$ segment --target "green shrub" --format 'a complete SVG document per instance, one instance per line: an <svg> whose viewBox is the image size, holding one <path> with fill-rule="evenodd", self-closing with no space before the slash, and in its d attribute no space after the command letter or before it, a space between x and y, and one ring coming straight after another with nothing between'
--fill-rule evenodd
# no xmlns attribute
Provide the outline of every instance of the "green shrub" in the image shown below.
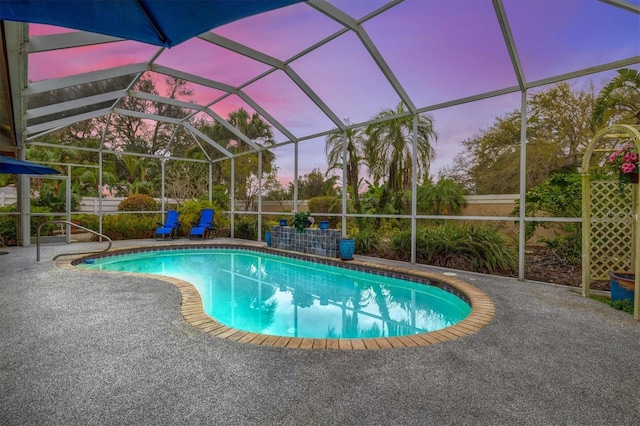
<svg viewBox="0 0 640 426"><path fill-rule="evenodd" d="M527 216L544 215L554 217L581 217L582 205L582 176L576 172L569 173L555 173L541 184L530 189L525 196L525 209ZM573 264L580 264L582 255L582 228L580 224L570 223L549 223L537 222L526 222L525 228L527 240L532 237L538 227L548 228L553 226L554 232L554 238L539 237L540 241L553 250L557 254ZM512 216L517 216L519 212L519 204L512 211Z"/></svg>
<svg viewBox="0 0 640 426"><path fill-rule="evenodd" d="M180 226L179 233L181 235L188 235L193 223L197 223L200 218L201 209L214 209L214 224L217 230L229 226L229 221L219 212L223 211L217 203L213 202L198 200L190 200L183 203L179 209L180 214L179 219Z"/></svg>
<svg viewBox="0 0 640 426"><path fill-rule="evenodd" d="M313 197L308 200L308 204L309 210L312 214L316 225L321 221L328 221L330 228L336 229L342 218L335 216L323 216L319 213L333 213L340 214L342 211L341 199L337 197L324 196L322 197Z"/></svg>
<svg viewBox="0 0 640 426"><path fill-rule="evenodd" d="M75 223L86 228L96 231L98 231L99 227L99 215L81 214L78 215L72 215L71 220Z"/></svg>
<svg viewBox="0 0 640 426"><path fill-rule="evenodd" d="M355 250L358 254L367 255L378 254L380 247L380 235L377 231L372 228L367 227L358 230L354 234L355 246Z"/></svg>
<svg viewBox="0 0 640 426"><path fill-rule="evenodd" d="M627 313L632 314L634 309L634 304L633 300L627 299L623 299L621 300L617 300L609 303L616 309L621 310Z"/></svg>
<svg viewBox="0 0 640 426"><path fill-rule="evenodd" d="M0 237L5 245L11 246L17 244L17 229L18 217L11 215L0 215ZM0 212L16 212L16 203L5 207L0 208Z"/></svg>
<svg viewBox="0 0 640 426"><path fill-rule="evenodd" d="M118 206L118 211L154 211L158 210L158 204L153 197L146 194L134 194L122 200Z"/></svg>
<svg viewBox="0 0 640 426"><path fill-rule="evenodd" d="M12 215L2 215L0 218L0 237L5 245L16 245L17 241L18 223L19 217ZM31 216L30 218L31 236L36 237L38 226L48 221L55 220L54 216L45 215L47 216ZM52 224L47 224L41 228L40 233L42 236L51 235L52 231L58 227L58 225ZM51 212L51 209L47 207L37 206L31 206L31 213L47 213ZM16 204L0 208L0 211L5 212L12 212L16 213Z"/></svg>
<svg viewBox="0 0 640 426"><path fill-rule="evenodd" d="M110 215L103 217L102 233L113 240L139 239L152 238L157 227L157 218L153 215L124 214L120 215Z"/></svg>
<svg viewBox="0 0 640 426"><path fill-rule="evenodd" d="M252 240L256 241L258 236L258 220L257 216L250 215L252 216L241 216L235 220L234 237L243 239ZM263 221L262 226L261 235L265 235L263 234L270 229L270 225L267 221Z"/></svg>
<svg viewBox="0 0 640 426"><path fill-rule="evenodd" d="M51 221L55 219L65 219L57 217L47 215L45 216L30 216L30 236L35 237L38 231L38 227L46 222ZM60 226L59 225L51 224L46 224L41 228L40 232L40 236L51 235L53 230ZM31 213L51 213L51 208L47 207L39 206L30 206Z"/></svg>
<svg viewBox="0 0 640 426"><path fill-rule="evenodd" d="M517 252L508 242L506 236L489 226L477 224L465 224L459 225L448 223L418 228L416 239L416 260L421 263L450 268L486 273L511 272L517 263ZM411 251L411 233L409 229L396 234L392 241L392 246L395 256L402 260L409 260Z"/></svg>
<svg viewBox="0 0 640 426"><path fill-rule="evenodd" d="M396 233L391 240L391 247L396 257L401 260L410 261L411 257L411 229L406 229ZM416 234L416 245L417 249L416 256L417 256L416 260L420 263L424 263L427 261L427 257L423 248L426 247L425 235L424 228L418 228Z"/></svg>
<svg viewBox="0 0 640 426"><path fill-rule="evenodd" d="M576 265L581 264L582 248L582 243L581 224L569 223L566 224L558 225L559 230L554 230L554 238L548 238L541 236L538 239L548 248L552 250L558 255L565 259L570 263Z"/></svg>

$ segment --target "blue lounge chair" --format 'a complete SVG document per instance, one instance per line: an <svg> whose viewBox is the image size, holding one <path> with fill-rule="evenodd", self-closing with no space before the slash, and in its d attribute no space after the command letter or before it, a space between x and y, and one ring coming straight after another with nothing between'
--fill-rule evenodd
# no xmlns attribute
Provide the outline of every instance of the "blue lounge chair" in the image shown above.
<svg viewBox="0 0 640 426"><path fill-rule="evenodd" d="M214 214L214 209L202 209L199 222L192 222L192 227L189 233L189 238L207 238L215 230L215 226L213 222Z"/></svg>
<svg viewBox="0 0 640 426"><path fill-rule="evenodd" d="M179 211L171 210L167 212L166 220L164 224L158 222L158 227L155 232L154 237L157 240L161 239L170 238L173 240L176 236L179 225L180 225L178 220L179 216Z"/></svg>

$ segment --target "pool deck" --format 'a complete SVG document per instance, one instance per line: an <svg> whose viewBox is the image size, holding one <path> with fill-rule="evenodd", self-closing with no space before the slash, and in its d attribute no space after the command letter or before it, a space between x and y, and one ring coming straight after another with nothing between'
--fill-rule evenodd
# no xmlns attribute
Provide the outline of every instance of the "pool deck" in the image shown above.
<svg viewBox="0 0 640 426"><path fill-rule="evenodd" d="M355 260L405 267L424 272L455 272L456 277L480 289L492 299L496 312L488 324L471 334L441 343L379 350L308 350L254 345L214 336L192 325L183 317L181 291L173 283L149 277L130 276L65 269L51 260L55 254L103 248L105 243L82 243L42 247L41 261L36 263L36 247L1 248L10 254L0 255L0 425L235 424L321 425L328 424L396 425L453 424L494 425L625 425L640 424L640 325L631 316L594 300L585 299L566 287L360 257ZM116 248L162 244L151 240L113 242Z"/></svg>

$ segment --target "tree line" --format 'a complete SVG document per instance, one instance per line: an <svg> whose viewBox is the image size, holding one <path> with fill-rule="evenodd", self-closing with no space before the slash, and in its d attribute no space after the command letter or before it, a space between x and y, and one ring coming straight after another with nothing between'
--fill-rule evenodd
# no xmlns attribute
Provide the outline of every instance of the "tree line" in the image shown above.
<svg viewBox="0 0 640 426"><path fill-rule="evenodd" d="M85 166L72 168L72 190L74 194L97 195L100 183L98 152L81 149L103 147L116 153L103 155L102 183L115 195L124 196L140 193L160 197L161 162L149 155L163 156L169 154L172 160L165 163L166 195L178 199L191 199L206 196L209 173L209 161L213 161L212 173L214 197L229 200L232 176L231 163L219 149L193 137L183 128L162 122L115 114L78 123L42 137L37 140L57 147L31 147L28 152L28 159L56 164L70 163ZM325 143L327 172L316 169L298 178L298 200L318 196L338 196L343 166L343 141L346 141L346 184L352 210L365 213L406 213L410 211L413 146L412 142L413 120L402 103L371 118L374 124L327 136ZM584 149L598 129L614 123L640 124L640 78L637 70L623 69L596 94L591 90L574 89L567 83L562 83L528 96L526 188L539 186L556 173L575 172L580 165ZM519 191L520 126L522 111L515 109L495 119L492 125L462 142L463 149L434 182L429 173L438 136L433 118L426 114L418 114L415 153L419 212L430 214L449 214L459 212L465 194L488 194L515 193ZM229 114L226 125L194 115L189 122L225 150L235 155L235 199L241 201L246 209L254 209L258 194L258 162L261 157L263 196L275 200L293 200L293 183L285 187L279 182L275 155L271 149L275 143L271 127L256 113L250 113L242 108ZM186 117L193 112L186 108L127 96L121 101L126 109L177 118ZM165 78L166 98L183 100L192 98L194 94L185 80ZM158 95L154 81L143 77L134 90ZM233 128L264 150L260 157ZM52 198L62 193L55 188L47 192ZM10 183L12 175L4 175L0 184ZM102 143L102 132L106 125L109 131ZM201 160L196 163L179 159Z"/></svg>

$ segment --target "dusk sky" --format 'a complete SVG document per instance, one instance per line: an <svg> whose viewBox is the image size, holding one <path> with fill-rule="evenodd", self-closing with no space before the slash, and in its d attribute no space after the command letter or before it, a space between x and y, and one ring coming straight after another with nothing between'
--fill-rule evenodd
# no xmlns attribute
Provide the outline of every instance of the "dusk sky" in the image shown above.
<svg viewBox="0 0 640 426"><path fill-rule="evenodd" d="M417 108L434 106L445 102L518 85L491 0L406 0L362 25ZM595 0L503 0L526 80L530 82L640 55L640 16ZM340 118L355 123L367 121L382 110L394 108L400 100L355 33L349 31L320 48L292 62L291 67ZM340 25L303 2L295 5L241 20L213 30L213 32L282 60L287 60L306 48L341 29ZM137 42L124 41L104 45L33 54L30 58L29 79L33 81L52 79L149 60L159 48ZM336 127L283 72L277 71L242 89L298 138L304 138ZM514 93L472 103L431 112L439 138L431 171L434 176L461 151L461 142L491 125L495 118L520 107L520 93ZM271 68L265 65L199 39L192 39L162 53L155 63L237 87ZM303 175L316 167L326 171L323 137L300 142L299 174ZM334 0L332 4L358 20L387 2L381 0ZM281 181L293 179L293 149L291 145L276 150ZM615 70L571 81L572 86L587 90L591 81L597 89L616 75ZM253 112L252 108L233 94L211 108L222 116L241 107ZM205 106L224 94L220 91L193 84L196 102ZM69 31L44 25L31 25L31 36ZM282 143L286 138L276 130L276 139ZM159 88L164 78L156 75Z"/></svg>

